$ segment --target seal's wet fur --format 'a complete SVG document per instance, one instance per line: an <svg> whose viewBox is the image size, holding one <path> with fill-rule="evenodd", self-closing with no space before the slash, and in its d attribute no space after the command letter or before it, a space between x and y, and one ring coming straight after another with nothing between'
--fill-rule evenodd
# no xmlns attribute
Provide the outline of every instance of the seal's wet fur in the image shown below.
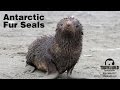
<svg viewBox="0 0 120 90"><path fill-rule="evenodd" d="M44 71L48 73L48 74L57 73L59 74L57 75L64 73L66 70L68 74L71 74L74 67L78 61L82 51L82 37L83 33L82 26L78 20L72 17L67 17L69 18L65 18L59 21L57 25L56 32L55 36L44 36L39 39L35 40L29 47L28 52L26 58L27 59L26 63L29 65L33 66L42 71Z"/></svg>

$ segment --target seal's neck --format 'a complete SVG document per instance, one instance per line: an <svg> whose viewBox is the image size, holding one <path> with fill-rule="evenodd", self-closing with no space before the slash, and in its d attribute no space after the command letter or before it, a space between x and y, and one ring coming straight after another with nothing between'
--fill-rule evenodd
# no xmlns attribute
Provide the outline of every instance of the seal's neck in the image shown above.
<svg viewBox="0 0 120 90"><path fill-rule="evenodd" d="M77 48L79 45L80 47L80 45L82 41L82 36L80 35L74 35L73 37L69 37L71 38L61 36L61 35L62 34L56 33L55 37L55 41L59 46L59 47L67 49L68 47L68 49L73 48Z"/></svg>

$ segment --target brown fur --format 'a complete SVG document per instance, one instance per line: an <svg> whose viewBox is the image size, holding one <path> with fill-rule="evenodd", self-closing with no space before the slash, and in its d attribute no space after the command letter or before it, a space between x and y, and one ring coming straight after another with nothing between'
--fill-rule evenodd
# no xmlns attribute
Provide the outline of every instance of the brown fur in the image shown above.
<svg viewBox="0 0 120 90"><path fill-rule="evenodd" d="M43 37L40 39L35 40L29 47L28 52L26 58L27 59L26 63L30 65L34 66L38 69L43 71L48 72L48 74L54 73L58 72L60 74L64 73L66 71L71 74L74 67L78 61L82 50L82 34L83 36L82 26L78 20L74 18L70 17L62 19L58 22L55 36L47 36Z"/></svg>

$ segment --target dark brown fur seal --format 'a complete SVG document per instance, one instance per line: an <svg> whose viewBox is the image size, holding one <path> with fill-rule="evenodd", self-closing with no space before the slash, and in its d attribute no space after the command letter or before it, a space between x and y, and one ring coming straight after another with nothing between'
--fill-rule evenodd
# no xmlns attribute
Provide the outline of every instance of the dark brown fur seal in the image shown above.
<svg viewBox="0 0 120 90"><path fill-rule="evenodd" d="M82 37L83 33L82 26L78 20L72 17L67 17L69 18L65 18L59 21L57 25L56 32L55 36L45 36L41 38L34 41L29 47L28 52L26 57L27 61L26 62L27 64L35 67L40 70L49 73L47 74L58 73L57 76L60 74L64 73L66 70L68 74L71 74L74 67L78 61L81 54L82 48Z"/></svg>

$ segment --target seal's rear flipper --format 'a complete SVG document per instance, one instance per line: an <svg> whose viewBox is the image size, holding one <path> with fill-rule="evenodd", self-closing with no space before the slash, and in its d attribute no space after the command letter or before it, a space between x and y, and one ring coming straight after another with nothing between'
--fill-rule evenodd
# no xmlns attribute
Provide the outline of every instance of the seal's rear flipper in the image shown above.
<svg viewBox="0 0 120 90"><path fill-rule="evenodd" d="M26 64L24 73L29 73L27 72L32 73L37 69L35 67L30 65Z"/></svg>

